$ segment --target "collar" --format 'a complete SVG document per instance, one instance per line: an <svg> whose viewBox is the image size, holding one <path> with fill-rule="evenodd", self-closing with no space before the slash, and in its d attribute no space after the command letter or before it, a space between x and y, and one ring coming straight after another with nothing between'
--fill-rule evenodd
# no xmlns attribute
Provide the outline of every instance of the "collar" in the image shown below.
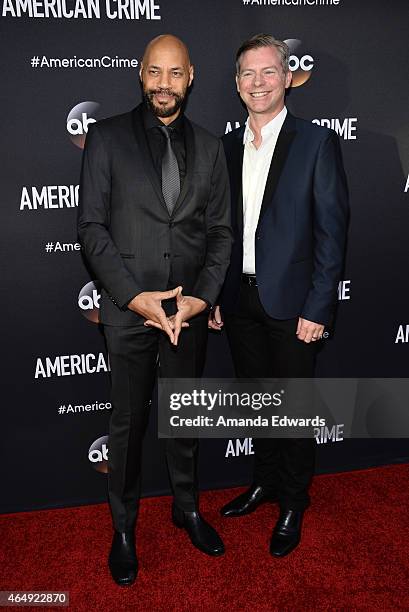
<svg viewBox="0 0 409 612"><path fill-rule="evenodd" d="M282 110L271 120L267 124L262 127L261 131L261 135L263 140L267 137L271 135L278 135L286 118L288 110L285 105ZM254 134L250 127L250 117L247 117L245 124L245 128L243 136L243 144L246 145L254 140Z"/></svg>
<svg viewBox="0 0 409 612"><path fill-rule="evenodd" d="M142 108L142 114L145 130L150 130L156 127L161 127L165 125L149 108L144 102ZM166 126L182 134L183 134L184 120L184 116L182 111L176 119Z"/></svg>

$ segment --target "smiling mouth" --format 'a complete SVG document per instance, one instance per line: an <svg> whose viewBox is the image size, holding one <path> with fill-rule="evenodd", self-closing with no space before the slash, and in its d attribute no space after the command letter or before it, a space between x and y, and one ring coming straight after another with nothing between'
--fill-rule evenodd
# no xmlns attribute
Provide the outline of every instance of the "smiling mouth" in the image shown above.
<svg viewBox="0 0 409 612"><path fill-rule="evenodd" d="M256 92L250 93L251 97L256 98L261 98L266 96L271 92L266 91L264 92Z"/></svg>

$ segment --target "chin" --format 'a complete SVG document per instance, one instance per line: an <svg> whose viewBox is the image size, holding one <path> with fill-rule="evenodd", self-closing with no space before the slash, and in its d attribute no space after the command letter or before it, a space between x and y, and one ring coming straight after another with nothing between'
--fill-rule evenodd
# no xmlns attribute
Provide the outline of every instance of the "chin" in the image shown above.
<svg viewBox="0 0 409 612"><path fill-rule="evenodd" d="M168 117L173 115L176 111L176 104L174 103L171 105L159 105L155 103L153 103L154 111L155 109L155 114L159 117Z"/></svg>
<svg viewBox="0 0 409 612"><path fill-rule="evenodd" d="M248 107L255 113L264 113L269 111L270 110L270 106L268 105L253 105L252 107Z"/></svg>
<svg viewBox="0 0 409 612"><path fill-rule="evenodd" d="M157 116L163 118L170 117L176 113L176 107L174 106L172 107L166 107L168 108L161 107L157 108L156 113Z"/></svg>

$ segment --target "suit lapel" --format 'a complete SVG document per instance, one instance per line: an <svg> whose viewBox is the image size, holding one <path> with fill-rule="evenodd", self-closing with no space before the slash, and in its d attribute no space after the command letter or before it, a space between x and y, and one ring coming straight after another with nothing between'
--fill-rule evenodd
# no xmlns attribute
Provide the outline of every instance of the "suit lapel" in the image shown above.
<svg viewBox="0 0 409 612"><path fill-rule="evenodd" d="M159 200L167 212L168 212L163 196L161 185L153 164L150 151L146 137L143 122L141 109L143 105L140 105L133 110L133 124L136 140L141 154L142 164Z"/></svg>
<svg viewBox="0 0 409 612"><path fill-rule="evenodd" d="M237 216L237 227L240 234L243 235L243 198L242 179L243 157L244 152L243 137L245 128L244 126L237 130L235 134L237 139L234 146L231 164L232 164L232 176L237 177L237 205L235 213Z"/></svg>
<svg viewBox="0 0 409 612"><path fill-rule="evenodd" d="M287 115L279 134L270 166L265 188L259 218L259 222L272 201L285 163L292 143L296 133L295 121L293 116L289 112Z"/></svg>

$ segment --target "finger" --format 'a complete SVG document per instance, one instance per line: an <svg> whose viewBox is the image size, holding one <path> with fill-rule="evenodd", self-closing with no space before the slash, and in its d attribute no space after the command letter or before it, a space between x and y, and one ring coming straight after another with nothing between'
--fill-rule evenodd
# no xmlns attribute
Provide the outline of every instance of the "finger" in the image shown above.
<svg viewBox="0 0 409 612"><path fill-rule="evenodd" d="M171 315L168 319L170 325L172 330L174 330L175 326L175 315ZM189 323L184 321L183 320L182 327L183 328L185 328L190 327Z"/></svg>
<svg viewBox="0 0 409 612"><path fill-rule="evenodd" d="M171 343L174 343L174 334L167 318L164 311L161 309L158 314L158 318L162 328L165 333L169 336Z"/></svg>
<svg viewBox="0 0 409 612"><path fill-rule="evenodd" d="M318 328L317 328L312 331L312 336L311 338L313 342L315 342L321 339L322 335L319 330Z"/></svg>
<svg viewBox="0 0 409 612"><path fill-rule="evenodd" d="M302 327L302 321L300 317L298 320L296 335L297 333L297 336L300 332Z"/></svg>
<svg viewBox="0 0 409 612"><path fill-rule="evenodd" d="M213 330L220 331L223 325L223 323L221 320L217 320L216 316L217 314L215 309L220 307L217 307L209 313L208 320L208 328Z"/></svg>
<svg viewBox="0 0 409 612"><path fill-rule="evenodd" d="M162 325L161 327L160 323L159 323L149 319L144 322L144 326L149 327L154 327L159 329L162 330Z"/></svg>
<svg viewBox="0 0 409 612"><path fill-rule="evenodd" d="M317 341L313 339L316 338L315 327L312 326L307 328L306 333L304 338L304 342L307 343L311 343L309 342L315 341Z"/></svg>
<svg viewBox="0 0 409 612"><path fill-rule="evenodd" d="M175 346L177 345L183 321L182 317L180 313L177 313L175 316L174 340L174 342L173 342Z"/></svg>
<svg viewBox="0 0 409 612"><path fill-rule="evenodd" d="M312 341L317 341L321 339L322 337L323 326L315 326L311 331Z"/></svg>
<svg viewBox="0 0 409 612"><path fill-rule="evenodd" d="M185 299L185 296L183 296L182 291L182 287L180 287L180 291L176 296L176 303L178 308L182 305Z"/></svg>
<svg viewBox="0 0 409 612"><path fill-rule="evenodd" d="M297 334L299 340L304 341L305 338L307 333L307 328L301 323L299 326L299 328Z"/></svg>
<svg viewBox="0 0 409 612"><path fill-rule="evenodd" d="M223 323L221 313L220 306L217 305L214 310L214 319L217 325L223 325Z"/></svg>
<svg viewBox="0 0 409 612"><path fill-rule="evenodd" d="M208 324L208 328L216 331L220 331L222 328L223 324L218 324L214 321L210 319L209 318Z"/></svg>
<svg viewBox="0 0 409 612"><path fill-rule="evenodd" d="M170 299L176 297L180 294L182 290L182 286L179 286L175 288L174 289L162 292L157 292L160 294L160 298L161 300Z"/></svg>

